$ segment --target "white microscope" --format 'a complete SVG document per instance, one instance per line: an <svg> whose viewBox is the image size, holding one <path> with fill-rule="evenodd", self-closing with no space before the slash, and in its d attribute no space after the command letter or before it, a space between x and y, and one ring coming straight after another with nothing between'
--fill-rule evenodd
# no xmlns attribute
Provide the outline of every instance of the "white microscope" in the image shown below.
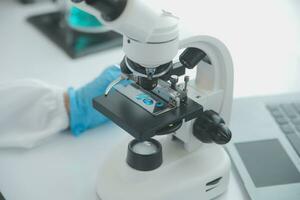
<svg viewBox="0 0 300 200"><path fill-rule="evenodd" d="M123 48L125 56L120 66L122 73L119 79L112 83L108 88L105 95L95 98L93 102L94 107L134 137L132 142L129 138L111 152L100 170L97 186L97 194L101 200L180 200L184 199L193 200L206 200L215 198L225 192L229 183L230 160L222 145L228 143L231 138L231 133L225 124L229 124L233 97L233 66L230 54L224 44L214 38L206 36L197 36L179 41L178 18L166 11L155 9L141 0L72 0L75 6L94 15L105 24L123 35ZM185 75L187 69L197 68L196 80L190 80L186 75L179 84L180 77ZM174 58L182 51L177 62Z"/></svg>

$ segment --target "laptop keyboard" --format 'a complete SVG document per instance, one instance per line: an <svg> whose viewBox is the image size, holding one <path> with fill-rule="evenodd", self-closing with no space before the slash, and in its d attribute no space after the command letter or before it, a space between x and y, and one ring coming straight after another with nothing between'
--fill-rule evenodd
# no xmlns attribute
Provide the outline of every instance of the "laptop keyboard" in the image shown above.
<svg viewBox="0 0 300 200"><path fill-rule="evenodd" d="M298 155L300 158L300 102L296 103L294 103L278 104L266 105L269 111L287 138L288 140L291 144Z"/></svg>

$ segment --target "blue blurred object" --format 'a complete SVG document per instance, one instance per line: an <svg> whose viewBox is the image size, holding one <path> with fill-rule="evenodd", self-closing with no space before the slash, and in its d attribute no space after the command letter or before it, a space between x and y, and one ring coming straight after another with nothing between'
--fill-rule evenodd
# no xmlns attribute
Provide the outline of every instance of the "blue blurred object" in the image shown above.
<svg viewBox="0 0 300 200"><path fill-rule="evenodd" d="M162 108L165 104L162 102L157 102L155 106L159 108Z"/></svg>
<svg viewBox="0 0 300 200"><path fill-rule="evenodd" d="M106 89L110 83L119 77L121 73L120 69L116 66L110 66L99 76L94 80L86 85L76 90L72 88L68 88L68 93L70 101L70 127L73 135L78 136L84 132L88 129L96 127L108 121L108 119L93 108L92 103L92 99L96 97L104 94Z"/></svg>
<svg viewBox="0 0 300 200"><path fill-rule="evenodd" d="M104 25L92 15L89 14L75 7L72 7L69 12L68 21L69 25L72 27L88 28L89 27L100 27Z"/></svg>
<svg viewBox="0 0 300 200"><path fill-rule="evenodd" d="M147 105L153 105L154 101L151 99L144 99L143 102Z"/></svg>
<svg viewBox="0 0 300 200"><path fill-rule="evenodd" d="M143 94L139 94L136 98L138 100L143 100L150 97L148 96L150 95L145 94L141 93Z"/></svg>

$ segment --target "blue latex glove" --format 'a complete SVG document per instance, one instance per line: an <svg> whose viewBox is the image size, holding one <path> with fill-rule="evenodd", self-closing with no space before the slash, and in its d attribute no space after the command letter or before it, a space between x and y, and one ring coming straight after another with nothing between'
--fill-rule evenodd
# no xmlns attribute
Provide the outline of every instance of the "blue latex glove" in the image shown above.
<svg viewBox="0 0 300 200"><path fill-rule="evenodd" d="M92 99L98 96L104 95L106 89L110 83L119 77L121 73L119 68L116 66L111 66L106 69L101 75L91 82L84 86L76 90L72 88L68 88L68 93L70 101L70 127L72 132L75 136L79 136L82 133L88 129L93 128L102 124L108 121L108 119L93 108L92 103Z"/></svg>

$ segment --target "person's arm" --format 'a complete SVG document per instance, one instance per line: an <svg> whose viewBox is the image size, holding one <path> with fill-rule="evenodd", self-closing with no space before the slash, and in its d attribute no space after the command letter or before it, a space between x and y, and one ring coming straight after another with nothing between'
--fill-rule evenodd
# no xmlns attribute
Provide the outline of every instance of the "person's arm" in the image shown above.
<svg viewBox="0 0 300 200"><path fill-rule="evenodd" d="M69 126L69 118L65 108L63 94L65 89L44 83L36 80L25 79L11 82L1 83L0 88L1 99L0 102L0 148L15 147L20 147L29 148L38 145L44 140L57 133L68 128Z"/></svg>
<svg viewBox="0 0 300 200"><path fill-rule="evenodd" d="M48 138L64 130L70 128L73 135L77 136L89 129L101 125L109 120L92 108L92 99L97 96L103 95L107 86L120 75L120 69L115 66L108 68L94 80L78 89L69 88L67 91L65 89L46 84L40 81L32 80L20 80L9 83L4 83L0 84L0 92L1 96L0 105L0 148L17 147L30 148L39 144Z"/></svg>

